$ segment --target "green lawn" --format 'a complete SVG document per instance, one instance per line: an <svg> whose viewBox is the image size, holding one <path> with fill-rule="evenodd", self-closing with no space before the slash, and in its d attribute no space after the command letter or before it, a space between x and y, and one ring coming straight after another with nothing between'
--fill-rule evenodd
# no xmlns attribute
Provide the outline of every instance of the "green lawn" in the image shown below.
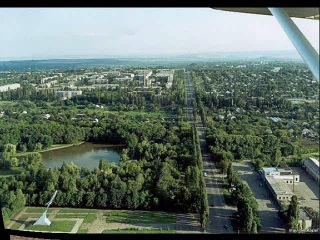
<svg viewBox="0 0 320 240"><path fill-rule="evenodd" d="M147 224L156 223L175 223L176 221L176 215L172 213L160 212L148 212L122 211L115 211L106 215L107 223L119 222L122 223L143 223Z"/></svg>
<svg viewBox="0 0 320 240"><path fill-rule="evenodd" d="M82 218L84 219L83 223L90 223L94 222L94 221L96 218L96 214L88 213L90 214L63 214L59 213L55 215L55 218Z"/></svg>
<svg viewBox="0 0 320 240"><path fill-rule="evenodd" d="M15 220L16 222L12 225L10 229L16 230L20 229L19 228L24 222L27 218L26 216L22 216L24 217L20 217L17 221Z"/></svg>
<svg viewBox="0 0 320 240"><path fill-rule="evenodd" d="M29 207L31 208L27 208L25 212L28 213L40 213L42 214L46 209L46 207L31 207L33 208ZM53 211L53 209L48 209L47 213L52 213Z"/></svg>
<svg viewBox="0 0 320 240"><path fill-rule="evenodd" d="M84 223L93 223L96 218L96 214L88 214L85 218L83 222Z"/></svg>
<svg viewBox="0 0 320 240"><path fill-rule="evenodd" d="M145 229L141 230L137 229L120 229L118 230L105 230L101 233L106 234L169 234L176 233L176 231L175 230L171 230L153 229Z"/></svg>
<svg viewBox="0 0 320 240"><path fill-rule="evenodd" d="M88 229L79 229L77 233L88 233Z"/></svg>
<svg viewBox="0 0 320 240"><path fill-rule="evenodd" d="M17 174L19 174L21 171L22 170L18 167L13 167L12 169L4 170L5 169L0 169L0 177L4 177L11 176Z"/></svg>
<svg viewBox="0 0 320 240"><path fill-rule="evenodd" d="M86 218L88 214L63 214L57 213L55 216L55 218ZM92 215L94 214L89 214Z"/></svg>
<svg viewBox="0 0 320 240"><path fill-rule="evenodd" d="M74 226L76 222L76 221L61 220L57 221L58 220L53 220L50 226L35 226L31 225L25 228L25 230L45 231L54 232L52 231L66 232L70 232ZM33 222L32 223L33 225Z"/></svg>
<svg viewBox="0 0 320 240"><path fill-rule="evenodd" d="M77 213L92 214L96 214L97 212L97 210L91 209L73 209L67 208L65 209L61 209L60 208L59 213Z"/></svg>

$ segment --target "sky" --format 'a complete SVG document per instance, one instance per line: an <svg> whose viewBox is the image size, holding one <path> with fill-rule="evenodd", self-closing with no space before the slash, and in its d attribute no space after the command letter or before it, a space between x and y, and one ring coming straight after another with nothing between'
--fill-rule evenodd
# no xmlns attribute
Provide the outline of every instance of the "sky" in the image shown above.
<svg viewBox="0 0 320 240"><path fill-rule="evenodd" d="M120 56L162 56L180 54L220 52L249 51L294 50L294 47L274 17L260 15L229 12L205 8L61 8L0 8L0 60L36 59L53 58L74 58ZM319 53L319 21L293 18L296 24Z"/></svg>

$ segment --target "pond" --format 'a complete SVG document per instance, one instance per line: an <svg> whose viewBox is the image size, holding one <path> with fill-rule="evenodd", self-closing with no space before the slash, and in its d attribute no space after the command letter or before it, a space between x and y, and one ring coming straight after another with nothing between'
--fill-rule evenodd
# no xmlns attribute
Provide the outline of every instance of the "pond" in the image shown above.
<svg viewBox="0 0 320 240"><path fill-rule="evenodd" d="M44 165L48 168L61 167L64 161L67 163L74 162L77 166L82 167L88 168L88 169L92 170L99 165L100 159L104 158L110 163L114 163L118 164L119 163L122 150L125 147L121 146L116 146L112 145L112 146L104 144L83 143L83 144L70 147L64 148L43 152L41 154L43 158Z"/></svg>

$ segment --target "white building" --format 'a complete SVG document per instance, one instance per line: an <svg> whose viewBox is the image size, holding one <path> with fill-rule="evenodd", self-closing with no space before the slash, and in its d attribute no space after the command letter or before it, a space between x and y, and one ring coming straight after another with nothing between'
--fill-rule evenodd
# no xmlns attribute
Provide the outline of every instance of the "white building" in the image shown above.
<svg viewBox="0 0 320 240"><path fill-rule="evenodd" d="M302 165L309 174L319 183L320 183L319 178L319 161L316 160L316 159L308 157L302 161Z"/></svg>
<svg viewBox="0 0 320 240"><path fill-rule="evenodd" d="M5 92L11 90L15 90L21 87L22 86L18 83L13 83L15 84L3 85L5 86L0 86L0 92Z"/></svg>
<svg viewBox="0 0 320 240"><path fill-rule="evenodd" d="M291 200L291 198L294 194L289 186L300 181L300 175L291 169L287 169L271 167L266 167L262 169L263 180L264 179L268 187L275 198L279 203L292 201Z"/></svg>
<svg viewBox="0 0 320 240"><path fill-rule="evenodd" d="M123 77L129 78L133 78L136 76L132 73L121 73L122 78Z"/></svg>
<svg viewBox="0 0 320 240"><path fill-rule="evenodd" d="M287 169L268 167L266 167L262 169L263 174L266 176L271 176L275 178L276 179L281 180L286 183L290 184L299 182L300 180L300 175L293 170L291 169Z"/></svg>
<svg viewBox="0 0 320 240"><path fill-rule="evenodd" d="M174 70L168 69L161 69L156 75L157 78L167 78L166 88L170 88L172 87L174 72Z"/></svg>
<svg viewBox="0 0 320 240"><path fill-rule="evenodd" d="M136 76L139 81L143 81L143 84L145 88L146 86L150 76L152 75L153 71L151 70L137 70L136 73L137 73Z"/></svg>
<svg viewBox="0 0 320 240"><path fill-rule="evenodd" d="M57 91L55 92L58 97L64 99L69 98L73 98L71 97L82 95L82 91Z"/></svg>
<svg viewBox="0 0 320 240"><path fill-rule="evenodd" d="M274 197L279 203L284 202L289 202L291 201L291 197L294 195L292 191L286 183L280 180L276 179L272 176L266 176L265 174L264 179L269 189L273 195Z"/></svg>

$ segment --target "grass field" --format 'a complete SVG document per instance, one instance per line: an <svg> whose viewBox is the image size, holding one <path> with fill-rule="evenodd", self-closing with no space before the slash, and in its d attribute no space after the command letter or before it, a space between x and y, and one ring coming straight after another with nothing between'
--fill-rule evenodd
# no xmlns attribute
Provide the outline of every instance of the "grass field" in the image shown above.
<svg viewBox="0 0 320 240"><path fill-rule="evenodd" d="M46 207L36 207L38 208L33 207L32 208L28 208L24 211L27 213L38 213L42 214L46 209ZM48 209L47 213L51 213L55 210L52 209Z"/></svg>
<svg viewBox="0 0 320 240"><path fill-rule="evenodd" d="M176 233L176 231L174 230L152 229L145 229L141 230L137 229L121 229L117 230L105 230L101 233L106 234L169 234Z"/></svg>
<svg viewBox="0 0 320 240"><path fill-rule="evenodd" d="M105 221L105 228L103 225L101 231L105 229L107 234L114 233L121 234L142 233L146 234L151 233L151 234L164 233L175 233L176 231L169 228L158 229L159 226L154 226L156 229L146 229L140 230L134 227L122 230L120 229L106 230L109 229L114 225L108 225L108 223L122 224L124 223L131 224L147 224L151 227L155 224L161 223L166 224L176 223L177 218L176 215L177 214L157 211L137 211L115 210L82 209L62 208L53 208L48 210L48 216L51 222L52 222L50 226L33 226L35 219L39 218L46 209L45 207L27 207L17 221L12 219L13 223L10 229L17 230L24 224L25 225L24 230L40 231L49 232L55 231L60 232L70 232L75 225L78 219L83 219L82 224L80 225L77 233L87 233L94 227L93 224L96 220L101 220ZM31 217L34 220L26 220Z"/></svg>
<svg viewBox="0 0 320 240"><path fill-rule="evenodd" d="M77 233L88 233L88 229L79 229Z"/></svg>
<svg viewBox="0 0 320 240"><path fill-rule="evenodd" d="M87 216L87 214L59 214L59 213L55 215L55 218L86 218ZM92 215L94 214L89 214Z"/></svg>
<svg viewBox="0 0 320 240"><path fill-rule="evenodd" d="M76 222L76 221L61 220L57 221L58 220L53 220L50 226L36 226L30 225L25 228L25 230L45 231L54 232L52 231L66 232L70 232L74 226ZM33 221L32 224L34 223Z"/></svg>
<svg viewBox="0 0 320 240"><path fill-rule="evenodd" d="M23 223L27 218L28 217L23 216L25 217L20 217L19 220L14 223L10 229L17 230L18 230Z"/></svg>
<svg viewBox="0 0 320 240"><path fill-rule="evenodd" d="M96 214L59 214L59 213L54 217L57 218L84 218L83 223L93 223L96 218Z"/></svg>
<svg viewBox="0 0 320 240"><path fill-rule="evenodd" d="M312 149L319 148L319 141L317 141L306 139L301 139L299 145L303 147L303 148Z"/></svg>
<svg viewBox="0 0 320 240"><path fill-rule="evenodd" d="M97 212L97 210L91 209L61 209L60 208L59 213L77 213L92 214L96 214Z"/></svg>
<svg viewBox="0 0 320 240"><path fill-rule="evenodd" d="M112 223L116 222L121 223L146 223L144 224L153 223L175 223L176 221L176 215L171 213L159 212L138 212L122 211L118 211L116 212L112 212L107 215L106 218L107 223Z"/></svg>

